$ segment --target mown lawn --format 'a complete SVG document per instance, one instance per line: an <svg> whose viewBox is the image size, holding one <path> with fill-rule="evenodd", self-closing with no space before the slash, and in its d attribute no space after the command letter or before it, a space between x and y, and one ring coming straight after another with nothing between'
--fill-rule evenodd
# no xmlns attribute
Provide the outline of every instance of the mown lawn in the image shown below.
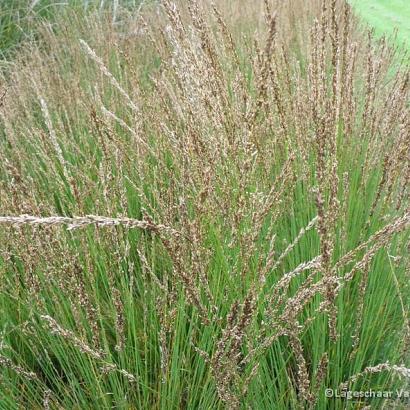
<svg viewBox="0 0 410 410"><path fill-rule="evenodd" d="M386 34L391 36L397 28L397 39L398 43L405 43L405 48L410 49L410 1L406 0L352 0L351 3L354 7L357 13L368 23L374 28L377 35Z"/></svg>

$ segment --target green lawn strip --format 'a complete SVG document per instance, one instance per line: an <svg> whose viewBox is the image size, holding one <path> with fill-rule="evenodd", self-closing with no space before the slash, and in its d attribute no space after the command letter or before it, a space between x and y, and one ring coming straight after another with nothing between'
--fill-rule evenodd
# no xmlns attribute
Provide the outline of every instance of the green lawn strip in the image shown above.
<svg viewBox="0 0 410 410"><path fill-rule="evenodd" d="M351 0L350 2L357 14L359 16L367 23L373 27L377 36L388 35L386 36L391 36L395 34L395 30L397 30L396 44L410 50L410 2L405 0Z"/></svg>

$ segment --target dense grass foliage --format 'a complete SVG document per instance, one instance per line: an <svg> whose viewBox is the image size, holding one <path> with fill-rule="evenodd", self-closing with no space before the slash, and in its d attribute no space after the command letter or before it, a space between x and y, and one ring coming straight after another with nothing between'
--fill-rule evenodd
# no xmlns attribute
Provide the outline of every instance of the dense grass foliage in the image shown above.
<svg viewBox="0 0 410 410"><path fill-rule="evenodd" d="M65 1L49 0L2 0L0 3L0 59L9 59L16 53L23 42L34 41L37 37L37 29L41 21L47 24L54 24L55 18L68 10L75 10L82 11L86 13L95 10L110 10L114 19L115 19L120 8L127 8L134 10L141 5L141 0L119 0L115 1L97 0L69 0Z"/></svg>
<svg viewBox="0 0 410 410"><path fill-rule="evenodd" d="M109 10L68 9L51 24L36 24L36 43L22 46L2 74L0 99L0 409L286 409L301 408L324 409L408 407L394 390L407 387L410 376L409 337L409 244L410 208L409 69L385 40L376 41L370 33L362 33L346 1L240 1L234 6L229 2L150 2L136 13L120 9L116 20ZM344 390L386 390L395 392L389 399L361 397L357 401L326 397L325 389Z"/></svg>

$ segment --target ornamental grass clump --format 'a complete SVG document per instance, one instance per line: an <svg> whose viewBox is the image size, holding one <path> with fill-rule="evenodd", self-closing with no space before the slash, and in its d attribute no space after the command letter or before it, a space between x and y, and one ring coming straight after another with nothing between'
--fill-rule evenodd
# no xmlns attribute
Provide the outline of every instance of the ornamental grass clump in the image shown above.
<svg viewBox="0 0 410 410"><path fill-rule="evenodd" d="M1 388L6 408L179 408L198 409L345 408L346 401L325 397L325 389L392 390L406 386L409 376L409 243L410 209L409 69L403 56L385 39L377 40L358 23L347 1L281 2L271 1L239 2L233 11L226 2L191 1L174 3L166 0L158 4L147 3L134 14L117 8L116 22L105 12L83 14L67 10L53 27L41 25L39 43L21 51L2 75L1 84L5 91L0 110L0 274L1 338L0 342ZM387 404L362 397L360 405L382 406Z"/></svg>

